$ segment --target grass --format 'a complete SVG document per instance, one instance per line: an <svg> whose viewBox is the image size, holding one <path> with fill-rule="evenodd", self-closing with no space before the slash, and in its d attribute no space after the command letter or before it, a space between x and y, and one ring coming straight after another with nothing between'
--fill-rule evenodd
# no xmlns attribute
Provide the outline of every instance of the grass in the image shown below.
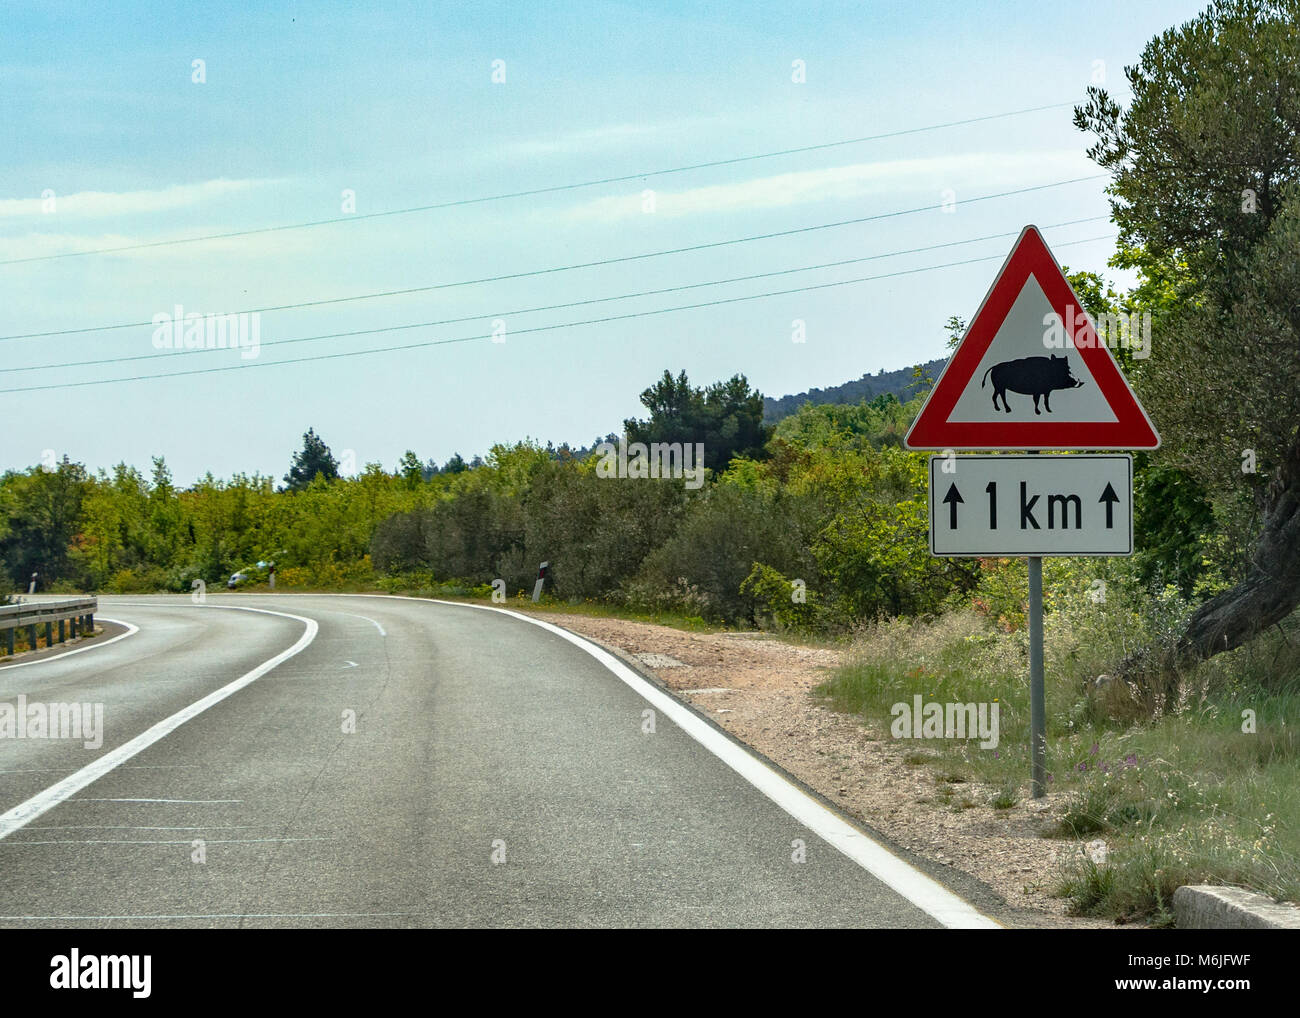
<svg viewBox="0 0 1300 1018"><path fill-rule="evenodd" d="M1083 840L1104 837L1110 853L1100 866L1083 857L1062 866L1054 888L1078 914L1169 925L1171 893L1181 883L1218 883L1249 887L1280 900L1300 901L1300 653L1300 617L1230 654L1222 654L1184 675L1181 701L1155 714L1123 685L1100 694L1092 681L1135 645L1155 643L1178 628L1179 614L1168 607L1137 602L1105 611L1064 598L1046 620L1046 675L1049 789L1057 817L1044 836ZM956 809L963 801L952 790L984 786L979 798L997 810L1009 810L1029 793L1027 642L1023 631L1005 632L974 611L954 611L929 621L884 621L859 634L847 662L817 691L832 708L862 716L869 724L889 731L892 705L922 696L925 703L999 703L999 746L980 750L977 740L933 739L907 747L906 763L932 765L938 786L934 801Z"/></svg>

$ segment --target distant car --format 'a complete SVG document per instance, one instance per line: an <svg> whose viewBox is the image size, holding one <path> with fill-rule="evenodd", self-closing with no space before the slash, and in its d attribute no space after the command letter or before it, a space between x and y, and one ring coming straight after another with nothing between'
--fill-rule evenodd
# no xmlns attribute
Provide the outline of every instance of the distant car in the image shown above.
<svg viewBox="0 0 1300 1018"><path fill-rule="evenodd" d="M230 576L227 582L227 589L235 589L242 583L246 582L252 578L246 572L236 572Z"/></svg>

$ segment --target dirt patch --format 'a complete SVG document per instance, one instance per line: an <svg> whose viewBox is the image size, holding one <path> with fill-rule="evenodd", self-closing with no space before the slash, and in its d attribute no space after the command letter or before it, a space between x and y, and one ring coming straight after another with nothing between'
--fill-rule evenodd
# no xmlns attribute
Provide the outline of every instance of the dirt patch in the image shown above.
<svg viewBox="0 0 1300 1018"><path fill-rule="evenodd" d="M1010 925L1115 928L1111 922L1067 917L1064 901L1049 894L1059 878L1061 862L1085 850L1080 842L1044 839L1040 833L1060 815L1062 799L1022 800L1009 809L995 810L988 803L994 789L973 783L943 781L944 772L926 764L916 750L864 725L854 716L834 712L821 704L811 693L841 661L841 652L832 648L799 646L764 634L692 633L647 623L546 612L538 616L607 646L659 680L669 690L853 816L919 856L967 874L989 886L1013 911L1002 919Z"/></svg>

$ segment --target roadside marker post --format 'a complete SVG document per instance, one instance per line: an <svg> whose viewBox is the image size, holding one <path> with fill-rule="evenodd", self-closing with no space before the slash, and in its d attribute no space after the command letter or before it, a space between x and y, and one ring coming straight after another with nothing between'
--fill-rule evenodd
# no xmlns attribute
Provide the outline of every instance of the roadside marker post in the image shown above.
<svg viewBox="0 0 1300 1018"><path fill-rule="evenodd" d="M925 402L905 439L906 448L943 451L930 459L930 551L936 557L1027 558L1032 797L1041 799L1047 791L1042 559L1047 556L1125 556L1133 553L1132 461L1129 455L1073 455L1038 457L1039 451L1155 449L1161 440L1064 275L1036 228L1025 228ZM957 455L956 450L1026 451L1027 455Z"/></svg>

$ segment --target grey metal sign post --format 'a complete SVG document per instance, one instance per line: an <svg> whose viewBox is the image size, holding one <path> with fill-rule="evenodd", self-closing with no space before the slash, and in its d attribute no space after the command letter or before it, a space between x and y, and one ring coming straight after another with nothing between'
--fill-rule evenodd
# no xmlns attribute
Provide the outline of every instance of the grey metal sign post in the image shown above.
<svg viewBox="0 0 1300 1018"><path fill-rule="evenodd" d="M1036 799L1046 796L1046 721L1044 665L1042 585L1042 557L1031 556L1027 558L1028 570L1028 589L1031 745L1031 796ZM1038 454L1035 449L1030 455Z"/></svg>

